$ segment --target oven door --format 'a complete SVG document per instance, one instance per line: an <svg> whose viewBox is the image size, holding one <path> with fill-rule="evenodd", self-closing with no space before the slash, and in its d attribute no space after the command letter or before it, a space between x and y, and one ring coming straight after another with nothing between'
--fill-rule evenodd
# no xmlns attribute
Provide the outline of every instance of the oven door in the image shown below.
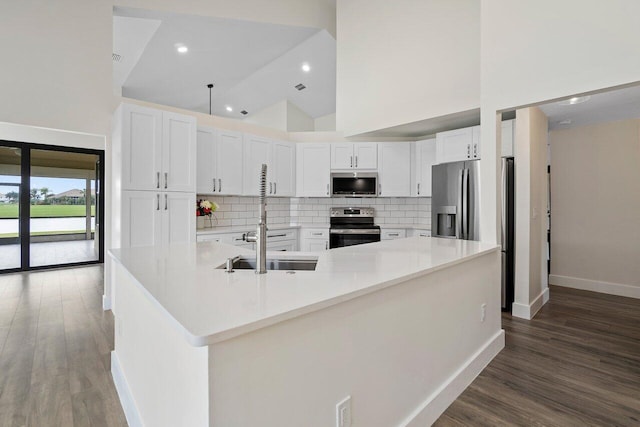
<svg viewBox="0 0 640 427"><path fill-rule="evenodd" d="M336 248L361 244L376 242L380 241L380 229L343 229L339 228L337 229L330 229L330 248Z"/></svg>

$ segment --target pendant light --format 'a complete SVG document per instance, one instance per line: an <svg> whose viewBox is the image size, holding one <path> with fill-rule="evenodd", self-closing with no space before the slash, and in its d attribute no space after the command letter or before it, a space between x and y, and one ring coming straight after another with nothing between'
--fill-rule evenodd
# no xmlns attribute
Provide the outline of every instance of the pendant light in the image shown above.
<svg viewBox="0 0 640 427"><path fill-rule="evenodd" d="M206 86L209 88L209 114L212 115L212 88L215 86L213 85L215 84L211 83Z"/></svg>

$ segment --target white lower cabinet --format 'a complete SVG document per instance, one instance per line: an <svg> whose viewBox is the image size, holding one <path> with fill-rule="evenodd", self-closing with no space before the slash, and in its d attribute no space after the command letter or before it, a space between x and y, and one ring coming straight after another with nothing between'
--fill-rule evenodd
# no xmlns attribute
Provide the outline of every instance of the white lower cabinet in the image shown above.
<svg viewBox="0 0 640 427"><path fill-rule="evenodd" d="M411 236L414 237L431 237L431 231L427 229L424 229L414 228L411 233Z"/></svg>
<svg viewBox="0 0 640 427"><path fill-rule="evenodd" d="M308 252L315 252L327 250L329 249L329 230L326 228L304 228L301 233L301 241L300 245L301 251Z"/></svg>
<svg viewBox="0 0 640 427"><path fill-rule="evenodd" d="M298 246L298 236L296 228L284 228L286 229L269 230L267 233L267 251L296 251ZM251 250L255 250L255 244L244 241L243 236L250 231L255 231L254 227L242 231L232 232L226 232L202 233L197 236L197 242L203 242L212 241L229 244Z"/></svg>
<svg viewBox="0 0 640 427"><path fill-rule="evenodd" d="M389 229L383 228L381 231L381 240L391 240L403 238L407 237L406 233L406 229Z"/></svg>
<svg viewBox="0 0 640 427"><path fill-rule="evenodd" d="M129 247L153 246L180 243L186 243L195 241L195 216L194 212L195 200L195 193L168 192L132 191L122 191L122 247Z"/></svg>

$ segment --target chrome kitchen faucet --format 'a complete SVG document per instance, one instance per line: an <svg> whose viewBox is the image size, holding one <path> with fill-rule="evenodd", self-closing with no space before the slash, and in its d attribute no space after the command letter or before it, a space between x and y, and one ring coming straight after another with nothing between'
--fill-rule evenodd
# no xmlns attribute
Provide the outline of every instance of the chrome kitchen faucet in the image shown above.
<svg viewBox="0 0 640 427"><path fill-rule="evenodd" d="M252 242L256 243L256 274L264 274L267 272L266 265L266 240L267 224L266 201L266 188L267 166L266 164L262 164L259 179L260 192L259 190L260 213L259 222L257 226L257 231L247 233L243 235L243 241Z"/></svg>

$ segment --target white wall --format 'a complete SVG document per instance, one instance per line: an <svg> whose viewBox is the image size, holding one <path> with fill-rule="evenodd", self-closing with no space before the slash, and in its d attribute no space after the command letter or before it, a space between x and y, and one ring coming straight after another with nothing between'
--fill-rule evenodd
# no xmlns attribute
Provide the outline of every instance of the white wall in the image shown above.
<svg viewBox="0 0 640 427"><path fill-rule="evenodd" d="M332 131L336 131L336 114L329 114L324 116L318 117L314 119L314 130L318 132Z"/></svg>
<svg viewBox="0 0 640 427"><path fill-rule="evenodd" d="M291 132L297 132L314 131L314 119L308 115L303 111L299 108L290 102L287 102L287 130Z"/></svg>
<svg viewBox="0 0 640 427"><path fill-rule="evenodd" d="M633 0L614 0L605 2L574 0L532 0L524 1L502 0L481 0L481 55L482 131L481 206L483 214L481 218L481 235L483 240L499 239L497 166L492 160L498 158L499 148L495 142L499 132L494 125L496 110L519 107L585 92L626 84L640 80L640 56L635 54L640 33L637 17L640 13L640 2Z"/></svg>
<svg viewBox="0 0 640 427"><path fill-rule="evenodd" d="M547 184L547 137L548 121L544 113L537 107L516 110L516 128L514 144L515 164L515 297L512 311L514 316L530 320L548 299L548 292L546 268L546 230L547 220L546 213L548 189Z"/></svg>
<svg viewBox="0 0 640 427"><path fill-rule="evenodd" d="M607 293L640 298L640 196L640 119L634 119L553 131L550 135L552 168L551 269L550 282L554 284Z"/></svg>
<svg viewBox="0 0 640 427"><path fill-rule="evenodd" d="M285 131L287 130L287 106L288 102L287 100L283 100L252 114L243 120L243 122L255 124Z"/></svg>
<svg viewBox="0 0 640 427"><path fill-rule="evenodd" d="M479 108L480 101L480 4L477 0L337 0L337 129L351 135Z"/></svg>

